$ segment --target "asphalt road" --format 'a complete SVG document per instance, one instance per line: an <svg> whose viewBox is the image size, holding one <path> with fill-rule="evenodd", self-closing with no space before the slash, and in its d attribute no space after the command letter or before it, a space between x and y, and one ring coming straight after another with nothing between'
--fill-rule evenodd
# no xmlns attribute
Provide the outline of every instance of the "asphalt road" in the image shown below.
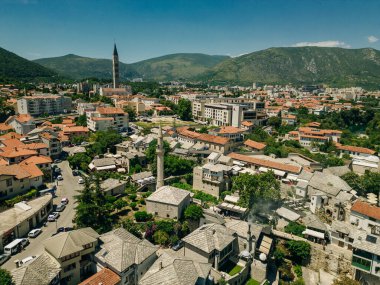
<svg viewBox="0 0 380 285"><path fill-rule="evenodd" d="M58 196L53 199L53 204L58 205L63 197L66 197L70 200L64 211L60 213L60 216L56 222L48 222L46 227L42 227L42 233L38 237L34 238L29 238L30 244L23 250L19 253L13 256L4 264L0 267L10 270L16 268L14 261L17 260L21 260L29 256L38 255L44 252L43 241L51 237L58 227L63 227L72 226L72 219L74 218L75 210L74 196L78 194L77 190L80 190L83 186L79 185L78 182L79 176L73 176L71 170L67 161L63 161L57 165L62 169L62 175L64 179L58 183L56 195Z"/></svg>

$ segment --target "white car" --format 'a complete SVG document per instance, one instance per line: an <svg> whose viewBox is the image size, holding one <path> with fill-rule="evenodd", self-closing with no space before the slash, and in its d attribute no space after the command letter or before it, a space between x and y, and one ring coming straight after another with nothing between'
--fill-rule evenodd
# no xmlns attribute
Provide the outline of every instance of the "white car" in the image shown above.
<svg viewBox="0 0 380 285"><path fill-rule="evenodd" d="M85 182L83 178L79 178L78 183L79 184L84 184Z"/></svg>
<svg viewBox="0 0 380 285"><path fill-rule="evenodd" d="M60 181L64 180L63 179L63 177L64 176L61 175L57 176L57 180Z"/></svg>
<svg viewBox="0 0 380 285"><path fill-rule="evenodd" d="M25 258L20 261L20 265L22 265L26 264L30 262L37 257L35 256L30 256Z"/></svg>
<svg viewBox="0 0 380 285"><path fill-rule="evenodd" d="M42 231L40 228L35 229L32 230L28 233L28 237L33 238L37 237Z"/></svg>
<svg viewBox="0 0 380 285"><path fill-rule="evenodd" d="M53 222L60 216L59 212L54 212L48 216L48 220L49 222Z"/></svg>
<svg viewBox="0 0 380 285"><path fill-rule="evenodd" d="M69 203L69 199L65 197L61 199L61 204L67 205Z"/></svg>

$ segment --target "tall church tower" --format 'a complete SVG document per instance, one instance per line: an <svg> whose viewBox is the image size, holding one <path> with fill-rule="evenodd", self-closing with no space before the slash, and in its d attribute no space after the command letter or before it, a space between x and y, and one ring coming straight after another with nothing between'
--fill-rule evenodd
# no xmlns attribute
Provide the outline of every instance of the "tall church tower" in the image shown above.
<svg viewBox="0 0 380 285"><path fill-rule="evenodd" d="M113 58L113 88L118 88L119 86L119 63L118 54L116 46L116 42L114 45Z"/></svg>
<svg viewBox="0 0 380 285"><path fill-rule="evenodd" d="M156 190L163 186L164 186L164 154L163 141L163 137L161 125L160 124L159 129L157 144L156 152L157 158L157 177Z"/></svg>

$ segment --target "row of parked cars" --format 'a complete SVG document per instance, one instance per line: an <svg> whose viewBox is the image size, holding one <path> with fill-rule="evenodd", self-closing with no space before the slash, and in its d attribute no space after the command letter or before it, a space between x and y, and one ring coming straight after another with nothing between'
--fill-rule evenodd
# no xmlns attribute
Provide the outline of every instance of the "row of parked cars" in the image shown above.
<svg viewBox="0 0 380 285"><path fill-rule="evenodd" d="M19 252L26 247L30 243L29 238L35 238L42 233L42 228L35 228L28 233L28 238L19 238L14 240L8 244L4 248L4 253L0 255L0 265L4 264L11 256ZM69 198L62 198L60 204L56 206L55 212L49 215L47 220L50 222L54 222L59 218L60 214L65 208L69 202ZM61 232L65 232L74 229L70 227L61 227L52 235L55 235ZM31 256L19 261L19 266L29 262L35 258L35 256Z"/></svg>

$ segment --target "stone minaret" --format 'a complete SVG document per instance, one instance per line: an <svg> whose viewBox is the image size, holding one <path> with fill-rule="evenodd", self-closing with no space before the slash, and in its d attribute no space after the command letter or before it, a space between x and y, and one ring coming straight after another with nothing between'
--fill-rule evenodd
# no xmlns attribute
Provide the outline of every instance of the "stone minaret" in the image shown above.
<svg viewBox="0 0 380 285"><path fill-rule="evenodd" d="M164 186L164 157L163 140L162 129L160 124L159 129L157 144L156 152L157 158L157 180L156 189L158 189L163 186Z"/></svg>
<svg viewBox="0 0 380 285"><path fill-rule="evenodd" d="M116 44L114 44L113 59L113 88L118 88L119 86L119 63L118 54L116 46Z"/></svg>

